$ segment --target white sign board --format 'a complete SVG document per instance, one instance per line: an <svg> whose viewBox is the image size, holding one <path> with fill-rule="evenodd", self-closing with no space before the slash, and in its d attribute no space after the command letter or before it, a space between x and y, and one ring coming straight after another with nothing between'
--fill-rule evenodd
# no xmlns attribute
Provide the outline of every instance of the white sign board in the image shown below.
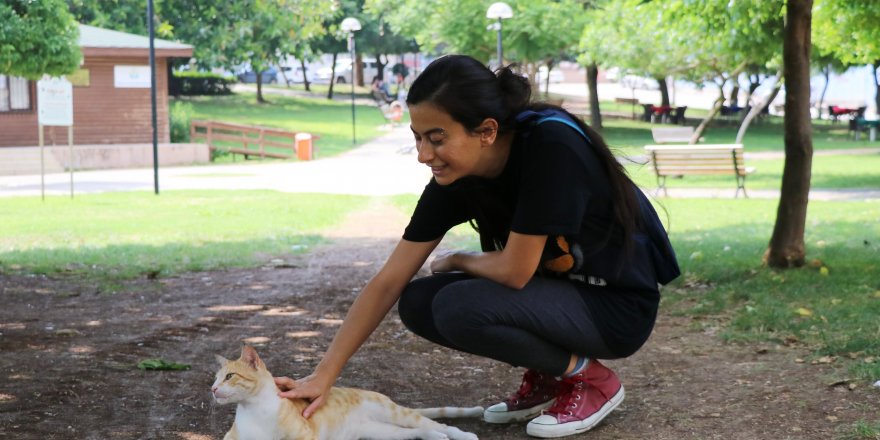
<svg viewBox="0 0 880 440"><path fill-rule="evenodd" d="M73 126L73 111L72 84L65 79L59 78L44 78L37 82L37 96L38 122L40 125L55 126Z"/></svg>
<svg viewBox="0 0 880 440"><path fill-rule="evenodd" d="M150 66L140 66L116 65L114 68L114 87L119 88L151 88Z"/></svg>

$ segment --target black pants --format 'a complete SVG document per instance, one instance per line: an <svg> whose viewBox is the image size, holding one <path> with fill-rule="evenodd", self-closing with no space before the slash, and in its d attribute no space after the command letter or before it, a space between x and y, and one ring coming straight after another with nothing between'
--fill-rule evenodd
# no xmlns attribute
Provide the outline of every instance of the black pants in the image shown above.
<svg viewBox="0 0 880 440"><path fill-rule="evenodd" d="M521 290L515 290L486 279L475 278L462 273L446 273L433 275L412 281L403 292L398 307L402 322L413 332L440 345L555 375L564 373L569 363L571 354L604 359L615 358L599 334L586 303L582 299L586 285L563 280L534 278Z"/></svg>

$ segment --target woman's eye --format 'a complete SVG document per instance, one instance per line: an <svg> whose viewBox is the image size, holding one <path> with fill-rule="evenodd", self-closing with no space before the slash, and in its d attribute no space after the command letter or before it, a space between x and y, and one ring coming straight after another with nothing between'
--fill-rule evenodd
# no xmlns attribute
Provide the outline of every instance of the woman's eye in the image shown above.
<svg viewBox="0 0 880 440"><path fill-rule="evenodd" d="M441 145L443 141L443 139L442 138L436 139L431 138L429 140L432 145Z"/></svg>
<svg viewBox="0 0 880 440"><path fill-rule="evenodd" d="M230 373L226 375L224 380L228 381L229 380L233 377L235 373Z"/></svg>

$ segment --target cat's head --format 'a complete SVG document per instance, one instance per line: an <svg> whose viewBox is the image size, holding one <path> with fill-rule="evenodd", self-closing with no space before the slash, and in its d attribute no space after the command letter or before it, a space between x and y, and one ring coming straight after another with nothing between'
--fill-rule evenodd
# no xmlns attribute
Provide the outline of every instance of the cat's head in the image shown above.
<svg viewBox="0 0 880 440"><path fill-rule="evenodd" d="M211 389L216 402L220 404L237 403L245 400L250 397L255 396L266 383L273 383L272 377L252 346L242 346L240 358L236 360L228 360L221 356L215 356L220 366Z"/></svg>

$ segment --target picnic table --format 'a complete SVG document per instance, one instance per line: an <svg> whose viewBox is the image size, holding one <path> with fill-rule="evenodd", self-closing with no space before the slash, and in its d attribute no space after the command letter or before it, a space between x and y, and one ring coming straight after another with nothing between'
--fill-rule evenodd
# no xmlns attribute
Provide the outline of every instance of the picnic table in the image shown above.
<svg viewBox="0 0 880 440"><path fill-rule="evenodd" d="M880 120L867 120L863 118L859 118L852 121L852 125L851 129L854 133L854 140L859 141L861 137L861 132L868 129L869 135L869 141L874 142L877 137L877 130L880 125Z"/></svg>
<svg viewBox="0 0 880 440"><path fill-rule="evenodd" d="M658 121L661 122L667 122L671 113L673 109L671 106L656 106L652 104L642 104L644 109L643 120L653 123Z"/></svg>
<svg viewBox="0 0 880 440"><path fill-rule="evenodd" d="M838 106L828 106L829 113L828 114L830 119L834 122L840 121L840 118L847 117L852 120L863 118L865 111L867 107L850 108L846 107Z"/></svg>
<svg viewBox="0 0 880 440"><path fill-rule="evenodd" d="M670 123L675 124L684 123L684 116L687 106L671 107L673 106L656 106L652 104L642 104L644 111L642 118L644 121L653 123L657 122L664 123Z"/></svg>

